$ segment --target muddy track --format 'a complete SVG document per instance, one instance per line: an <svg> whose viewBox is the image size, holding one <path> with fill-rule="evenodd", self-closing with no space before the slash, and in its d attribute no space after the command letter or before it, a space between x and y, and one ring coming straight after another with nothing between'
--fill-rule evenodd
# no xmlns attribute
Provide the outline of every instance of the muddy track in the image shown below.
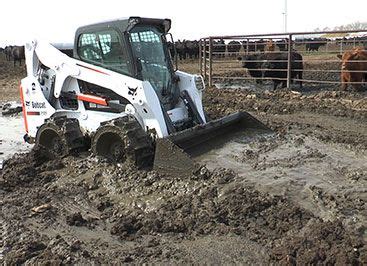
<svg viewBox="0 0 367 266"><path fill-rule="evenodd" d="M281 132L286 132L292 129L298 128L298 130L309 134L316 135L325 141L336 142L350 144L356 148L361 147L367 149L367 98L365 93L355 93L334 91L330 92L326 91L322 91L317 93L305 94L283 90L273 92L265 90L256 92L240 89L233 89L219 90L214 88L209 90L207 95L204 100L207 113L214 118L221 117L237 110L244 110L253 114L272 128Z"/></svg>
<svg viewBox="0 0 367 266"><path fill-rule="evenodd" d="M235 172L223 169L217 169L210 171L204 167L198 168L189 179L176 179L153 172L136 171L125 165L116 166L101 162L96 166L96 158L89 157L71 158L39 164L38 160L33 153L11 159L1 179L2 195L4 199L3 215L5 220L10 221L6 245L5 263L37 263L41 262L86 263L96 262L103 263L114 261L137 262L194 262L199 260L214 263L235 262L258 263L297 261L310 263L314 260L335 263L357 263L366 259L360 255L366 252L363 240L357 233L343 226L341 221L326 222L283 196L261 192ZM25 162L29 165L27 169L16 166ZM306 241L316 248L311 252ZM211 257L204 256L207 252L212 253ZM35 173L29 178L29 172Z"/></svg>

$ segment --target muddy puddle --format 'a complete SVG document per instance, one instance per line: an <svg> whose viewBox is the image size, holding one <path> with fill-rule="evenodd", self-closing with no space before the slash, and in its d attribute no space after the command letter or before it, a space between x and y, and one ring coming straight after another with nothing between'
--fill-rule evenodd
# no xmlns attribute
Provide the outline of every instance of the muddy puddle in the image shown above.
<svg viewBox="0 0 367 266"><path fill-rule="evenodd" d="M290 134L285 136L270 134L251 138L244 136L238 136L230 142L219 148L196 158L197 161L204 164L211 170L221 167L235 171L242 179L244 183L252 183L258 190L275 195L285 196L324 220L333 220L341 217L345 218L346 223L357 226L367 224L367 216L355 210L363 211L367 197L367 189L366 185L367 177L367 153L363 151L354 151L341 144L326 144L317 139L301 134ZM367 232L365 232L365 239L367 239Z"/></svg>
<svg viewBox="0 0 367 266"><path fill-rule="evenodd" d="M24 124L22 115L8 116L0 116L0 165L1 167L1 162L10 157L16 153L25 152L30 150L32 146L24 142L23 137L25 133Z"/></svg>

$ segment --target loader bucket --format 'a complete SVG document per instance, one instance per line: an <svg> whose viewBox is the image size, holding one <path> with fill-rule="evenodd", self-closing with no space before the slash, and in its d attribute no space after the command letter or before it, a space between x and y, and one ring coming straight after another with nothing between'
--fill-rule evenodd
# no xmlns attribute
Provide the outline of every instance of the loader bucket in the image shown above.
<svg viewBox="0 0 367 266"><path fill-rule="evenodd" d="M164 139L156 141L156 152L154 164L154 169L168 173L171 171L177 172L182 171L188 173L194 169L194 162L190 157L202 154L214 148L218 145L222 145L234 135L237 134L251 135L252 136L272 132L269 128L247 112L236 112L225 117L211 121L205 124L196 126L173 134Z"/></svg>
<svg viewBox="0 0 367 266"><path fill-rule="evenodd" d="M263 131L269 131L271 130L258 120L246 112L236 112L225 117L215 120L209 122L203 125L199 125L189 129L170 135L168 138L174 143L182 149L188 152L192 150L197 149L197 146L203 143L210 141L215 142L215 138L225 138L225 136L231 135L240 132L245 132L250 130Z"/></svg>

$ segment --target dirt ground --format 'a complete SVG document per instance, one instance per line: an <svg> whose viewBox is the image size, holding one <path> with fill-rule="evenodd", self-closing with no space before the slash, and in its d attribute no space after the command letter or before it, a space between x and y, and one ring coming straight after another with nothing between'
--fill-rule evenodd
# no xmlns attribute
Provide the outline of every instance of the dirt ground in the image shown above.
<svg viewBox="0 0 367 266"><path fill-rule="evenodd" d="M2 234L0 244L0 262L8 264L21 264L112 263L116 262L135 263L197 263L298 264L344 264L362 265L367 263L367 96L364 92L340 92L337 87L333 90L309 90L294 92L286 90L244 89L237 88L223 89L212 88L205 91L204 103L208 116L213 119L241 110L249 112L275 131L250 137L246 132L236 135L232 140L205 154L194 158L198 165L187 175L169 175L150 170L137 170L126 164L110 164L86 153L55 160L47 160L37 150L15 155L4 163L4 168L0 174L0 226ZM8 93L1 96L2 101L17 99L18 80L25 73L19 68L12 77L12 65L0 60L2 89ZM180 67L193 73L197 66L195 62L190 62Z"/></svg>

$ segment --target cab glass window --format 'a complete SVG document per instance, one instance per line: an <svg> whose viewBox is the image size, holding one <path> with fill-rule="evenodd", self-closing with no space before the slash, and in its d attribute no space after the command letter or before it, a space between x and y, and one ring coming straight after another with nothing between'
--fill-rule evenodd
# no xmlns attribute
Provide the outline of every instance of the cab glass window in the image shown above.
<svg viewBox="0 0 367 266"><path fill-rule="evenodd" d="M107 30L94 33L87 33L83 34L79 37L78 48L78 53L82 60L100 65L107 68L120 73L129 74L128 61L126 53L123 48L123 44L119 37L118 33L113 30Z"/></svg>

